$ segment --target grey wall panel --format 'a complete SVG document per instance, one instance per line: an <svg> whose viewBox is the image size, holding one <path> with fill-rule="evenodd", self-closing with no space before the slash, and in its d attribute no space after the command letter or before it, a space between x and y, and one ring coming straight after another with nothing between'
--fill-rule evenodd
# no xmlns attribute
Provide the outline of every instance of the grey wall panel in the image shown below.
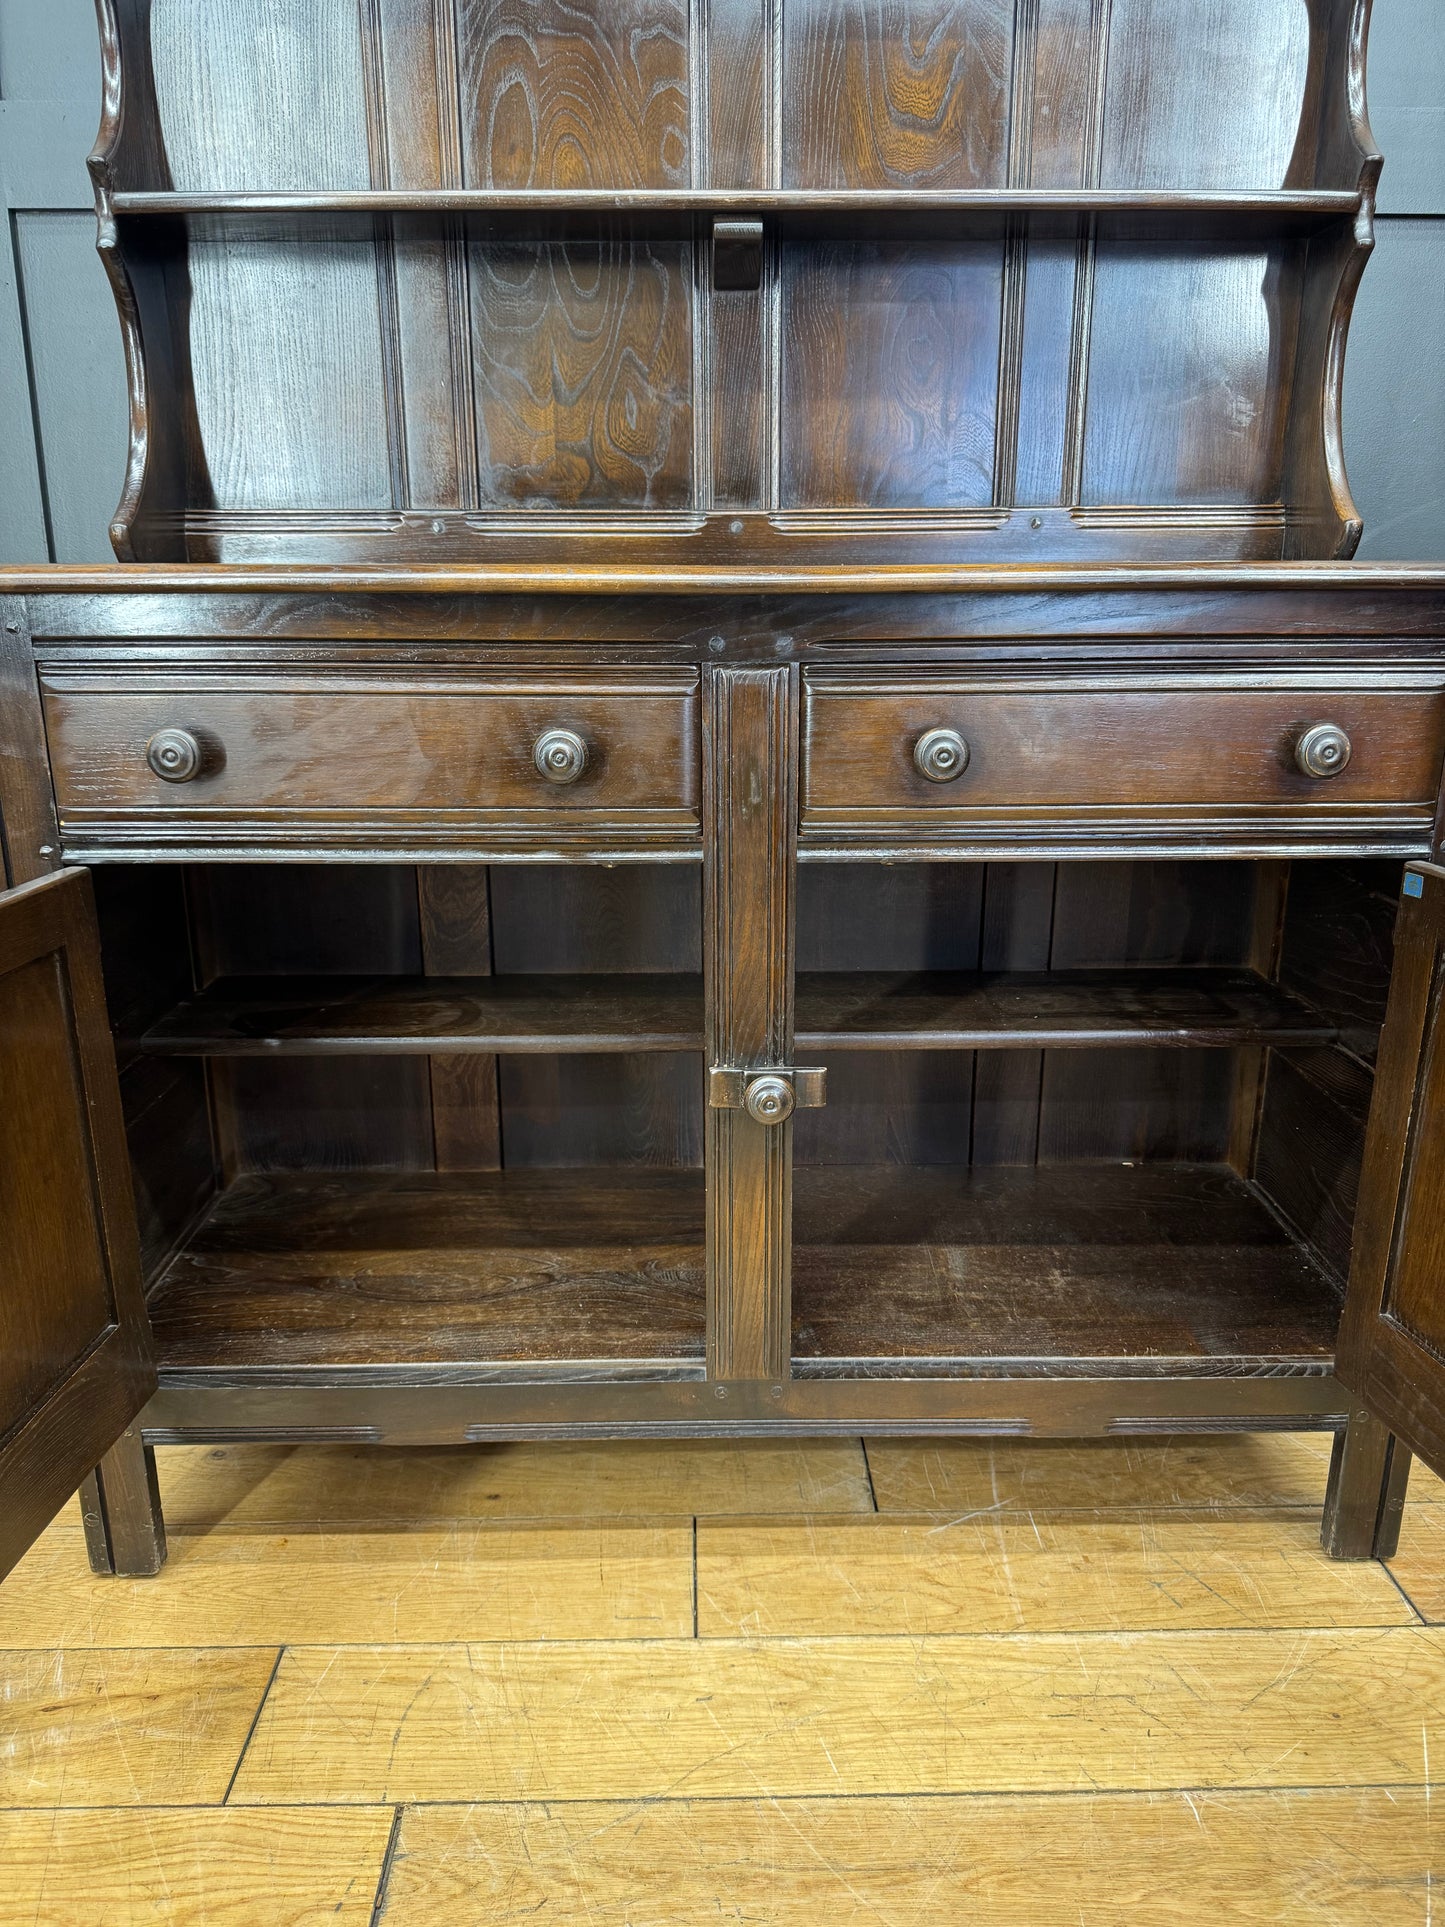
<svg viewBox="0 0 1445 1927"><path fill-rule="evenodd" d="M1368 90L1371 124L1386 161L1378 205L1384 213L1414 215L1445 213L1445 9L1440 0L1375 0L1370 35Z"/></svg>
<svg viewBox="0 0 1445 1927"><path fill-rule="evenodd" d="M1352 488L1366 526L1360 554L1369 559L1445 560L1445 220L1382 221L1377 246L1361 286L1346 363L1345 423L1347 464Z"/></svg>
<svg viewBox="0 0 1445 1927"><path fill-rule="evenodd" d="M81 97L98 108L100 80L99 47L94 0L5 0L0 6L0 97L19 99L52 99Z"/></svg>
<svg viewBox="0 0 1445 1927"><path fill-rule="evenodd" d="M29 344L34 403L54 560L72 562L113 560L107 530L121 491L127 447L128 414L113 297L95 253L95 224L92 214L73 212L21 212L13 220Z"/></svg>
<svg viewBox="0 0 1445 1927"><path fill-rule="evenodd" d="M10 221L0 233L0 450L5 451L0 466L0 561L21 561L47 557L48 552L28 378L22 307L15 267Z"/></svg>

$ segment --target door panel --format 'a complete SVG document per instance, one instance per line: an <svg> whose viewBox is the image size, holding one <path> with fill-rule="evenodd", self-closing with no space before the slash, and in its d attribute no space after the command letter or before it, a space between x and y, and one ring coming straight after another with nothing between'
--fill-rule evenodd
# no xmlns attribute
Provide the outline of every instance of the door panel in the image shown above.
<svg viewBox="0 0 1445 1927"><path fill-rule="evenodd" d="M1436 1469L1445 1464L1445 1022L1445 868L1417 863L1407 868L1399 916L1390 1000L1380 1050L1357 1216L1350 1286L1340 1340L1338 1375L1392 1431Z"/></svg>
<svg viewBox="0 0 1445 1927"><path fill-rule="evenodd" d="M88 873L73 870L0 895L0 1576L7 1572L135 1416L155 1387L125 1140L101 977L93 900Z"/></svg>

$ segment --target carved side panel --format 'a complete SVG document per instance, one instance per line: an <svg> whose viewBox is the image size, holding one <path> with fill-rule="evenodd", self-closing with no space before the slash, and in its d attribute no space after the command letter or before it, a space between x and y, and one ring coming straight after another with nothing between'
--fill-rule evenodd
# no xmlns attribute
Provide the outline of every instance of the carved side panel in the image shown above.
<svg viewBox="0 0 1445 1927"><path fill-rule="evenodd" d="M748 1068L790 1063L793 1011L797 739L797 670L714 669L705 683L705 967L709 1061L714 1065ZM712 1379L782 1380L789 1368L792 1125L762 1126L741 1110L710 1109L707 1116L708 1222L708 1372Z"/></svg>

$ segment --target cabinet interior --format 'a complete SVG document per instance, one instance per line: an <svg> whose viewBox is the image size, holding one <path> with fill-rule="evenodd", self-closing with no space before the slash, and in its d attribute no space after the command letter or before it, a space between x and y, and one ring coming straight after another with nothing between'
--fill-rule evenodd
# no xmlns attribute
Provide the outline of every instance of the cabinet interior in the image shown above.
<svg viewBox="0 0 1445 1927"><path fill-rule="evenodd" d="M701 1376L705 1346L701 878L694 865L105 865L94 871L156 1336L164 1372L351 1366ZM802 864L797 878L796 1062L827 1066L828 1105L794 1118L794 1371L798 1376L1233 1373L1251 1359L1273 1372L1323 1372L1331 1364L1391 949L1398 864L1366 860Z"/></svg>

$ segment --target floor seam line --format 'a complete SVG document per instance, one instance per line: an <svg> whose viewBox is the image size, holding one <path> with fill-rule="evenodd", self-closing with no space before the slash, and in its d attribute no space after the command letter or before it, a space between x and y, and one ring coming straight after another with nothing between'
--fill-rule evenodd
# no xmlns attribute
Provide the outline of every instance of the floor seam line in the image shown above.
<svg viewBox="0 0 1445 1927"><path fill-rule="evenodd" d="M248 1728L234 1768L220 1803L222 1807L227 1806L276 1678L287 1648L284 1643L278 1647L275 1659L256 1709Z"/></svg>

